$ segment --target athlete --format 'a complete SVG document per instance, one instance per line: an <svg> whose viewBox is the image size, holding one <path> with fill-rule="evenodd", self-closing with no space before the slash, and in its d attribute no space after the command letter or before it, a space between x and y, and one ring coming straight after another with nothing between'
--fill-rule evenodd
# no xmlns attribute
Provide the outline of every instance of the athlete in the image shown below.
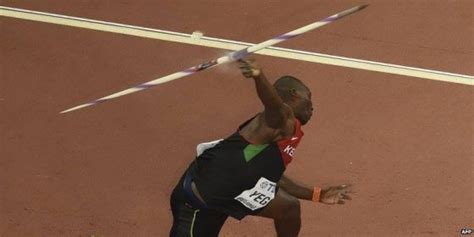
<svg viewBox="0 0 474 237"><path fill-rule="evenodd" d="M276 231L278 237L297 237L301 227L300 204L299 199L330 204L344 204L346 200L350 200L350 185L341 185L322 188L308 186L295 181L284 175L285 168L292 160L296 148L303 136L301 127L309 121L313 113L310 89L300 80L291 76L282 76L272 86L265 76L262 70L252 59L239 61L240 70L246 78L252 78L255 83L258 96L264 106L264 110L238 127L236 132L225 139L199 144L197 148L197 157L187 169L173 191L170 201L173 215L173 225L170 232L171 237L193 236L198 237L217 237L228 215L239 220L250 214L273 219Z"/></svg>

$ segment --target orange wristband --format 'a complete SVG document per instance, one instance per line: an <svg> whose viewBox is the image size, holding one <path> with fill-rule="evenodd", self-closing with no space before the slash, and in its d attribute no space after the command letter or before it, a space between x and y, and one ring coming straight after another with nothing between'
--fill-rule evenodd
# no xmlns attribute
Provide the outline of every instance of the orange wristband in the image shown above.
<svg viewBox="0 0 474 237"><path fill-rule="evenodd" d="M312 201L315 202L319 202L320 200L320 196L321 188L317 187L314 187L313 192Z"/></svg>

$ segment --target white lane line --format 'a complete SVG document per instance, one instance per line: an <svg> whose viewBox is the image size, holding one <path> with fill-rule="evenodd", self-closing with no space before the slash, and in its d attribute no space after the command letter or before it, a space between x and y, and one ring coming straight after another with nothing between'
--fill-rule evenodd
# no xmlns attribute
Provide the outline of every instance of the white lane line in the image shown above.
<svg viewBox="0 0 474 237"><path fill-rule="evenodd" d="M235 51L255 44L203 36L198 38L194 37L190 34L155 29L130 25L109 22L69 16L23 9L0 6L0 16L2 16L68 26L115 33L182 43ZM398 65L344 57L277 47L270 47L257 52L259 54L277 57L332 65L372 71L420 78L439 81L469 85L474 85L474 76L446 72Z"/></svg>

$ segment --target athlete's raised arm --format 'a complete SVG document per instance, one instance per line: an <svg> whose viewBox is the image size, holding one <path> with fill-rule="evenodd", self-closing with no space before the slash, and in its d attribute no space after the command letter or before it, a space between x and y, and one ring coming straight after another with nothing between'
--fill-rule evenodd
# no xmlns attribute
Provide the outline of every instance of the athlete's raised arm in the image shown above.
<svg viewBox="0 0 474 237"><path fill-rule="evenodd" d="M244 60L239 60L240 68L244 76L248 78L253 78L255 82L257 93L265 108L264 113L265 122L269 127L277 129L280 128L284 128L286 125L291 113L291 108L283 102L282 98L278 94L274 87L267 79L261 68L256 64L254 60L250 59Z"/></svg>

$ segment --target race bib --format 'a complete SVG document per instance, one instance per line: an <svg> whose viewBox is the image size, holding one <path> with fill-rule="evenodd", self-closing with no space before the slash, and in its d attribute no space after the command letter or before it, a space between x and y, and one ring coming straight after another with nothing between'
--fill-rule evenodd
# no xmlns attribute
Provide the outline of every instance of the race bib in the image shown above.
<svg viewBox="0 0 474 237"><path fill-rule="evenodd" d="M276 187L276 183L273 182L263 177L261 177L253 188L244 191L238 196L233 198L243 204L246 207L252 210L252 211L266 206L270 201L274 199L275 195Z"/></svg>

